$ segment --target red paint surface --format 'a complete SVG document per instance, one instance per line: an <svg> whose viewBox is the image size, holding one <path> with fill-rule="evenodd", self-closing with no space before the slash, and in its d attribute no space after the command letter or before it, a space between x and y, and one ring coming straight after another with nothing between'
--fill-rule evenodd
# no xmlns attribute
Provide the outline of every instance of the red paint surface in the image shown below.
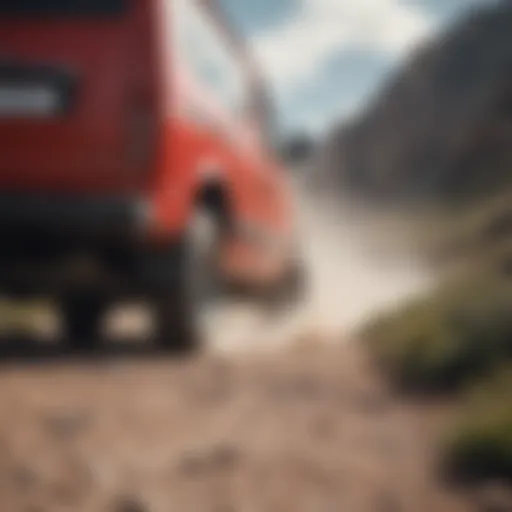
<svg viewBox="0 0 512 512"><path fill-rule="evenodd" d="M0 20L0 45L7 56L21 62L61 67L75 72L79 82L77 102L63 119L0 120L0 190L16 189L79 194L126 194L149 199L155 212L150 230L164 240L184 232L193 211L195 194L205 181L217 179L227 188L236 224L246 224L274 236L288 238L291 230L290 202L286 176L263 145L256 123L250 120L233 119L221 109L207 90L202 89L188 77L186 69L179 69L169 46L171 21L163 15L163 0L135 0L128 15L116 20ZM143 139L137 131L136 121L141 115L145 120L144 134L149 137L151 151L146 157L136 154ZM191 112L199 113L203 122L198 122ZM240 51L240 65L245 66L244 56ZM264 250L253 246L253 252Z"/></svg>

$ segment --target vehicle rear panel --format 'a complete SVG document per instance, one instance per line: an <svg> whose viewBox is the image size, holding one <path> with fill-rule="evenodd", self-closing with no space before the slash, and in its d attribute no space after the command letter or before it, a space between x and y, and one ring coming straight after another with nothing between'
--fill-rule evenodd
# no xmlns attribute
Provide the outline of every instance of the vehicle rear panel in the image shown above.
<svg viewBox="0 0 512 512"><path fill-rule="evenodd" d="M0 8L0 190L67 192L120 192L140 188L146 181L154 156L157 125L156 65L151 40L151 0L106 0L102 1L68 0L2 0Z"/></svg>

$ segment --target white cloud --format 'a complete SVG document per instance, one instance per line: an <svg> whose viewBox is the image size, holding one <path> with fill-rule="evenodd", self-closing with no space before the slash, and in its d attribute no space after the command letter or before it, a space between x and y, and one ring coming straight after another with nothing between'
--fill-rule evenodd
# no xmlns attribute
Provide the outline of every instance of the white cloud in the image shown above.
<svg viewBox="0 0 512 512"><path fill-rule="evenodd" d="M317 79L329 60L341 51L356 48L382 52L398 57L406 52L431 31L433 24L424 11L396 0L298 0L299 8L295 15L281 25L255 35L252 42L266 72L276 88L279 95L290 93Z"/></svg>

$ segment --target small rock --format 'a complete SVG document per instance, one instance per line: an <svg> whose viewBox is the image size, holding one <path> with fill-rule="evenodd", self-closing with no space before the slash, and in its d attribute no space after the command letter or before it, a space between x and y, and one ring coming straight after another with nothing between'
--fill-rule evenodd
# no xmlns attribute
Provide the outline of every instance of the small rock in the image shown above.
<svg viewBox="0 0 512 512"><path fill-rule="evenodd" d="M31 504L27 506L26 506L23 512L47 512L47 510L41 505L35 504Z"/></svg>
<svg viewBox="0 0 512 512"><path fill-rule="evenodd" d="M50 490L51 495L55 502L62 506L75 506L79 503L82 496L82 491L72 483L68 482L56 482L51 485Z"/></svg>
<svg viewBox="0 0 512 512"><path fill-rule="evenodd" d="M66 411L53 414L51 414L44 418L44 424L48 433L54 438L58 440L69 440L85 430L90 426L92 419L91 415L84 411Z"/></svg>
<svg viewBox="0 0 512 512"><path fill-rule="evenodd" d="M150 508L139 499L134 497L124 497L117 500L113 507L112 512L150 512Z"/></svg>
<svg viewBox="0 0 512 512"><path fill-rule="evenodd" d="M353 400L353 404L356 409L361 412L365 414L369 414L376 415L383 414L387 412L389 408L389 401L386 396L378 393L364 392L360 392L356 394Z"/></svg>
<svg viewBox="0 0 512 512"><path fill-rule="evenodd" d="M300 376L293 381L292 386L293 392L299 397L305 399L317 399L321 397L324 393L321 385L318 380L311 376L305 375Z"/></svg>
<svg viewBox="0 0 512 512"><path fill-rule="evenodd" d="M38 480L38 476L36 471L26 466L18 466L13 469L11 473L14 484L22 490L27 491L35 486Z"/></svg>
<svg viewBox="0 0 512 512"><path fill-rule="evenodd" d="M92 492L94 480L93 474L89 466L83 461L74 457L62 461L58 473L54 474L52 478L48 483L49 489L54 499L60 504L66 506L75 506L81 502Z"/></svg>
<svg viewBox="0 0 512 512"><path fill-rule="evenodd" d="M281 402L310 401L314 401L322 399L326 394L325 388L315 377L308 375L297 375L282 379L273 379L267 383L266 388L272 400Z"/></svg>
<svg viewBox="0 0 512 512"><path fill-rule="evenodd" d="M336 423L335 418L328 414L326 414L315 418L314 417L309 427L310 434L314 437L318 439L325 440L331 440L335 437L336 433Z"/></svg>
<svg viewBox="0 0 512 512"><path fill-rule="evenodd" d="M235 446L229 445L220 445L203 452L190 452L184 455L179 464L179 471L188 476L196 476L200 474L208 472L227 471L234 469L237 465L240 458L240 452Z"/></svg>
<svg viewBox="0 0 512 512"><path fill-rule="evenodd" d="M204 471L204 461L200 454L190 452L183 455L178 465L178 471L184 475L191 477L197 476Z"/></svg>
<svg viewBox="0 0 512 512"><path fill-rule="evenodd" d="M395 457L400 455L402 447L400 440L396 436L383 435L376 440L376 448L383 456L388 457Z"/></svg>
<svg viewBox="0 0 512 512"><path fill-rule="evenodd" d="M210 455L210 463L214 468L222 470L229 470L234 468L237 464L239 460L240 456L239 450L235 446L229 445L222 445L215 448Z"/></svg>
<svg viewBox="0 0 512 512"><path fill-rule="evenodd" d="M390 492L383 492L378 496L375 509L376 512L402 512L403 508L399 499L397 496Z"/></svg>

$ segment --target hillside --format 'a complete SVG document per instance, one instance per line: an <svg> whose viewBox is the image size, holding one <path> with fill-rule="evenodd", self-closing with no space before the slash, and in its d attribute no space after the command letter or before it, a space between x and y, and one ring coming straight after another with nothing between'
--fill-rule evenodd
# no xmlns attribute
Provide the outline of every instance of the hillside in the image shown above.
<svg viewBox="0 0 512 512"><path fill-rule="evenodd" d="M434 199L449 200L470 198L512 181L509 171L512 167L512 30L512 2L507 0L472 12L436 40L421 48L389 82L357 121L332 133L324 157L344 189L374 198L389 199Z"/></svg>

